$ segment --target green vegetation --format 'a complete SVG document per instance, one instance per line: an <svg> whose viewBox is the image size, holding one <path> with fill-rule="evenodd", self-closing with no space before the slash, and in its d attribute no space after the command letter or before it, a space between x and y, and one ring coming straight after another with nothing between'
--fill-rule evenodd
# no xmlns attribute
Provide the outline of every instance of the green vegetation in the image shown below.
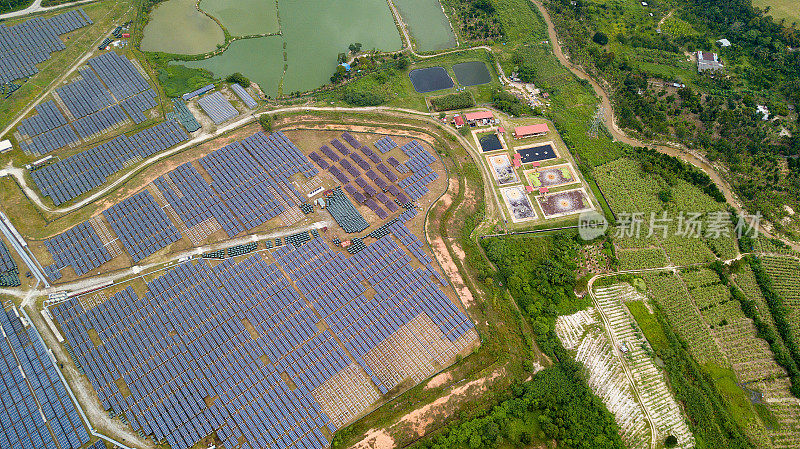
<svg viewBox="0 0 800 449"><path fill-rule="evenodd" d="M514 397L499 404L483 417L473 419L447 429L445 433L425 443L425 447L436 449L463 448L495 448L505 443L513 447L524 447L531 444L533 433L539 439L553 439L567 447L579 449L599 449L624 448L612 416L599 399L590 390L581 376L581 367L579 363L564 361L561 365L546 369L536 374L532 380L521 385L512 385L512 390Z"/></svg>
<svg viewBox="0 0 800 449"><path fill-rule="evenodd" d="M32 0L6 0L0 4L0 13L5 13L23 9L29 6L32 2Z"/></svg>
<svg viewBox="0 0 800 449"><path fill-rule="evenodd" d="M273 127L273 119L272 115L268 114L261 114L259 117L258 121L262 128L265 132L271 132Z"/></svg>
<svg viewBox="0 0 800 449"><path fill-rule="evenodd" d="M534 112L530 107L515 96L505 91L497 89L492 94L492 101L497 109L513 117L517 117L525 115L530 115Z"/></svg>
<svg viewBox="0 0 800 449"><path fill-rule="evenodd" d="M737 424L714 380L713 374L709 374L695 362L690 353L688 344L672 331L671 324L676 325L673 319L668 319L659 310L655 316L668 342L668 347L660 349L653 345L657 356L662 359L677 400L683 404L689 417L691 427L697 441L697 448L749 448L753 447ZM730 372L730 379L735 379Z"/></svg>
<svg viewBox="0 0 800 449"><path fill-rule="evenodd" d="M650 344L655 351L668 349L670 344L669 340L657 318L656 314L650 312L646 304L641 301L628 301L625 304L637 323L639 327Z"/></svg>
<svg viewBox="0 0 800 449"><path fill-rule="evenodd" d="M235 83L239 85L244 88L248 88L251 84L250 80L239 72L235 72L227 77L226 81L230 83Z"/></svg>
<svg viewBox="0 0 800 449"><path fill-rule="evenodd" d="M163 65L159 64L154 64L158 74L158 78L164 90L165 95L169 97L178 97L183 94L197 89L215 81L214 75L205 70L189 68L182 65L168 63ZM151 62L160 61L160 58L151 58Z"/></svg>
<svg viewBox="0 0 800 449"><path fill-rule="evenodd" d="M429 99L435 111L445 111L470 108L475 104L472 96L469 91L462 91L464 92L455 93Z"/></svg>
<svg viewBox="0 0 800 449"><path fill-rule="evenodd" d="M565 0L545 1L553 17L560 36L574 59L610 84L620 125L647 139L677 141L691 148L704 150L710 161L720 160L730 168L734 188L750 210L760 210L780 230L795 236L800 232L797 222L779 223L788 214L782 207L787 204L797 209L800 195L800 171L795 163L787 170L781 169L800 152L800 136L796 113L786 106L800 103L800 54L792 49L800 46L800 31L791 21L776 23L764 11L752 7L751 0L692 0L685 2L651 2L647 7L634 2L618 2L611 5ZM695 61L685 56L699 50L717 52L725 67L722 77L698 72ZM770 114L766 122L756 110L757 104L768 107ZM733 45L721 48L715 41L727 38ZM601 33L608 36L608 44L594 40ZM792 134L780 133L784 128Z"/></svg>
<svg viewBox="0 0 800 449"><path fill-rule="evenodd" d="M765 271L760 259L748 255L747 259L756 281L768 306L778 334L789 354L785 353L778 345L778 337L773 335L767 340L773 348L777 362L787 370L792 384L791 391L794 396L800 397L800 371L798 367L800 363L800 349L790 318L790 312L783 300L774 289L772 281ZM754 315L754 310L749 312ZM794 280L797 280L795 272ZM759 330L766 326L762 325Z"/></svg>

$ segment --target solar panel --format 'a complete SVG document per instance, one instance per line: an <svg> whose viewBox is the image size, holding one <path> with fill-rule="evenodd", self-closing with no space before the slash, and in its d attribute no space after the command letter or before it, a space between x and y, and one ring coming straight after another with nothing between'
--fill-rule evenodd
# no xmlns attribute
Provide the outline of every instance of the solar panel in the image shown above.
<svg viewBox="0 0 800 449"><path fill-rule="evenodd" d="M227 121L239 115L238 111L233 106L220 92L215 92L199 99L198 103L205 113L218 125Z"/></svg>
<svg viewBox="0 0 800 449"><path fill-rule="evenodd" d="M103 214L135 263L180 239L180 233L170 221L166 214L158 205L150 193L145 190L107 209Z"/></svg>
<svg viewBox="0 0 800 449"><path fill-rule="evenodd" d="M257 105L256 101L249 94L241 85L237 84L232 84L231 87L234 92L247 107L251 109L255 108Z"/></svg>

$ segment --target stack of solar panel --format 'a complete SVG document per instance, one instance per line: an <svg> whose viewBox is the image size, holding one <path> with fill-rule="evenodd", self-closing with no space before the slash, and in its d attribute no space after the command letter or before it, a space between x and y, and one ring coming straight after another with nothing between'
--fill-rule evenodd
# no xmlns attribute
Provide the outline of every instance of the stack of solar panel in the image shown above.
<svg viewBox="0 0 800 449"><path fill-rule="evenodd" d="M81 8L47 18L34 18L13 26L0 25L0 84L22 79L36 74L38 70L34 65L49 59L52 53L66 48L58 36L65 34L93 23Z"/></svg>
<svg viewBox="0 0 800 449"><path fill-rule="evenodd" d="M104 109L103 109L79 119L71 123L81 137L88 140L91 137L128 120L128 117L120 106L116 104Z"/></svg>
<svg viewBox="0 0 800 449"><path fill-rule="evenodd" d="M20 285L20 282L17 263L16 264L4 242L0 239L0 286L5 287L15 287Z"/></svg>
<svg viewBox="0 0 800 449"><path fill-rule="evenodd" d="M221 250L210 251L212 252L207 252L202 254L202 258L211 259L218 259L220 260L225 258L226 253L225 249L219 249Z"/></svg>
<svg viewBox="0 0 800 449"><path fill-rule="evenodd" d="M356 233L366 229L370 226L358 210L352 204L349 199L345 196L340 187L336 187L332 192L330 196L326 197L326 208L337 223L346 233Z"/></svg>
<svg viewBox="0 0 800 449"><path fill-rule="evenodd" d="M167 201L173 208L187 227L191 228L213 217L225 231L228 237L232 237L244 231L244 227L240 224L226 204L222 202L210 186L190 162L179 166L167 175L157 178L154 183ZM176 192L172 186L178 188Z"/></svg>
<svg viewBox="0 0 800 449"><path fill-rule="evenodd" d="M50 100L33 107L38 114L21 121L18 127L18 131L24 136L31 137L41 134L45 132L67 124L67 120L56 105L54 101Z"/></svg>
<svg viewBox="0 0 800 449"><path fill-rule="evenodd" d="M247 107L251 109L255 108L258 104L256 102L250 95L241 85L235 83L230 86L234 92Z"/></svg>
<svg viewBox="0 0 800 449"><path fill-rule="evenodd" d="M302 203L300 206L301 211L306 215L313 213L314 209L313 205L309 203L305 202L307 203Z"/></svg>
<svg viewBox="0 0 800 449"><path fill-rule="evenodd" d="M327 145L323 145L320 149L323 154L324 154L334 163L339 161L339 156L330 149Z"/></svg>
<svg viewBox="0 0 800 449"><path fill-rule="evenodd" d="M366 146L362 146L361 149L362 153L369 158L372 162L376 164L381 163L382 160L380 156L375 153L370 147Z"/></svg>
<svg viewBox="0 0 800 449"><path fill-rule="evenodd" d="M233 106L220 92L215 92L202 98L198 99L198 103L205 113L218 125L223 123L239 115L238 111Z"/></svg>
<svg viewBox="0 0 800 449"><path fill-rule="evenodd" d="M392 157L387 158L387 162L399 172L403 174L409 173L409 169L403 164L399 162L396 158Z"/></svg>
<svg viewBox="0 0 800 449"><path fill-rule="evenodd" d="M386 136L376 141L374 145L384 154L398 146L390 136Z"/></svg>
<svg viewBox="0 0 800 449"><path fill-rule="evenodd" d="M183 101L177 98L173 99L174 110L173 112L169 112L164 116L168 120L176 120L189 132L194 132L201 128L199 123Z"/></svg>
<svg viewBox="0 0 800 449"><path fill-rule="evenodd" d="M251 242L243 244L234 246L227 248L227 253L228 257L235 257L239 256L255 251L257 248L257 242Z"/></svg>
<svg viewBox="0 0 800 449"><path fill-rule="evenodd" d="M75 198L106 182L107 177L120 170L130 161L147 157L189 138L176 122L168 121L144 130L130 137L122 135L110 141L32 172L31 176L44 196L49 196L57 206Z"/></svg>
<svg viewBox="0 0 800 449"><path fill-rule="evenodd" d="M143 191L107 209L103 214L106 218L135 263L180 239L182 235L171 222L164 211L160 208L148 191Z"/></svg>
<svg viewBox="0 0 800 449"><path fill-rule="evenodd" d="M89 441L89 436L53 364L47 350L32 325L25 326L14 310L0 310L0 326L5 337L0 339L0 374L5 380L0 386L4 405L0 405L0 448L33 448L56 447L56 442L61 449L77 449Z"/></svg>
<svg viewBox="0 0 800 449"><path fill-rule="evenodd" d="M269 135L259 132L243 140L242 144L267 171L270 175L289 187L299 200L304 202L305 198L301 193L291 189L293 187L289 181L290 177L301 172L307 179L317 175L318 171L295 145L281 132L276 132ZM290 205L295 204L288 196L283 197Z"/></svg>
<svg viewBox="0 0 800 449"><path fill-rule="evenodd" d="M295 246L299 246L311 239L307 230L302 232L298 233L287 236L286 239L287 244Z"/></svg>
<svg viewBox="0 0 800 449"><path fill-rule="evenodd" d="M60 270L69 265L74 269L76 275L80 276L94 269L111 260L111 255L106 249L92 225L87 222L82 222L66 231L49 239L45 240L45 244L54 261L53 269Z"/></svg>
<svg viewBox="0 0 800 449"><path fill-rule="evenodd" d="M63 147L79 143L80 139L73 129L70 125L65 125L53 129L32 137L30 143L24 140L19 141L20 148L23 152L41 155Z"/></svg>
<svg viewBox="0 0 800 449"><path fill-rule="evenodd" d="M183 101L188 101L192 98L196 96L202 95L214 89L214 84L212 83L194 91L182 95Z"/></svg>
<svg viewBox="0 0 800 449"><path fill-rule="evenodd" d="M344 156L348 155L350 152L344 144L342 144L338 139L334 139L330 142L333 147L334 147Z"/></svg>

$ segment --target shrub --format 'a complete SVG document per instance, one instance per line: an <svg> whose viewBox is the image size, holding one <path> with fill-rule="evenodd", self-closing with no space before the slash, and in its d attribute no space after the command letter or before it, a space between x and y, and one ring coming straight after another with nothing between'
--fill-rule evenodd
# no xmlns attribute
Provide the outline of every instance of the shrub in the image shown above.
<svg viewBox="0 0 800 449"><path fill-rule="evenodd" d="M262 127L265 132L272 132L273 118L271 115L267 114L262 114L259 118L259 123Z"/></svg>
<svg viewBox="0 0 800 449"><path fill-rule="evenodd" d="M609 40L607 36L603 33L598 31L594 35L592 39L594 42L600 45L605 45L607 44Z"/></svg>
<svg viewBox="0 0 800 449"><path fill-rule="evenodd" d="M376 106L385 102L384 96L380 93L374 91L362 89L355 86L348 86L344 91L342 98L345 102L355 106Z"/></svg>
<svg viewBox="0 0 800 449"><path fill-rule="evenodd" d="M431 104L436 111L443 111L468 108L474 106L474 101L471 94L467 91L463 91L463 92L451 94L431 99Z"/></svg>
<svg viewBox="0 0 800 449"><path fill-rule="evenodd" d="M226 81L230 83L234 83L238 84L244 88L249 87L251 83L249 79L239 72L235 72L227 77Z"/></svg>

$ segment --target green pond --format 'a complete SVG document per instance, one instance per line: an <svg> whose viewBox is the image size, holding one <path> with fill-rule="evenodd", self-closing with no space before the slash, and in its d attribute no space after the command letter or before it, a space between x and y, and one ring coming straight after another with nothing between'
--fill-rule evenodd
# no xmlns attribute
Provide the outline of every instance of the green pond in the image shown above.
<svg viewBox="0 0 800 449"><path fill-rule="evenodd" d="M147 51L158 51L179 54L199 54L214 51L218 45L224 43L224 33L217 23L195 8L195 0L168 0L157 5L151 12L149 21L143 32L143 38L141 42L141 49Z"/></svg>
<svg viewBox="0 0 800 449"><path fill-rule="evenodd" d="M201 0L199 5L202 10L221 21L230 34L234 36L241 36L274 33L279 32L278 15L275 0Z"/></svg>
<svg viewBox="0 0 800 449"><path fill-rule="evenodd" d="M220 78L238 71L258 83L267 95L276 96L284 67L283 46L285 41L288 67L283 82L283 92L304 91L313 89L330 82L330 78L336 67L338 53L346 52L349 43L360 42L364 50L377 49L388 51L400 49L401 41L388 6L383 0L339 0L335 1L305 0L279 0L282 35L235 41L223 54L201 61L180 62L186 66L207 69Z"/></svg>
<svg viewBox="0 0 800 449"><path fill-rule="evenodd" d="M394 0L394 3L407 26L416 44L417 51L434 51L454 47L456 42L447 17L442 10L438 0Z"/></svg>

